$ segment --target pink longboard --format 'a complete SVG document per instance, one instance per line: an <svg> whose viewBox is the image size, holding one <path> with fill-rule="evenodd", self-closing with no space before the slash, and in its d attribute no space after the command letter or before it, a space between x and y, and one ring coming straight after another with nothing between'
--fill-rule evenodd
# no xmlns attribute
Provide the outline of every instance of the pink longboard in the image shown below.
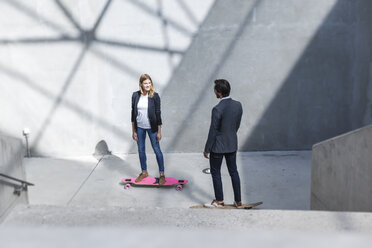
<svg viewBox="0 0 372 248"><path fill-rule="evenodd" d="M126 189L130 189L131 185L138 186L152 186L163 187L176 186L176 190L181 191L183 187L188 181L189 180L183 179L178 179L171 177L166 177L165 180L166 180L165 184L161 185L159 185L159 177L147 177L145 178L139 182L135 182L136 178L124 178L121 180L124 185L125 190Z"/></svg>

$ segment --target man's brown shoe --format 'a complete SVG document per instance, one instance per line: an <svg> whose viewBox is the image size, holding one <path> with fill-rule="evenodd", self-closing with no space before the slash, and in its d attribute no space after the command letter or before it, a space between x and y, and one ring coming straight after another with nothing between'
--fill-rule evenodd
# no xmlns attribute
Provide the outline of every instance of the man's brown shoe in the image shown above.
<svg viewBox="0 0 372 248"><path fill-rule="evenodd" d="M242 206L242 202L241 201L239 202L234 201L234 206L238 208Z"/></svg>
<svg viewBox="0 0 372 248"><path fill-rule="evenodd" d="M143 172L140 174L139 175L136 179L135 182L140 182L141 181L148 176L148 172Z"/></svg>

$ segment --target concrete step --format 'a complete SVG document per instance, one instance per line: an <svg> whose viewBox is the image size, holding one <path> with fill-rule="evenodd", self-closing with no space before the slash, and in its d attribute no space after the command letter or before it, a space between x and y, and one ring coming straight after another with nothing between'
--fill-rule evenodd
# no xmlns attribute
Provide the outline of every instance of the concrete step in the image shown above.
<svg viewBox="0 0 372 248"><path fill-rule="evenodd" d="M142 207L138 208L116 207L71 206L31 205L18 205L3 222L3 226L36 226L41 227L45 226L62 227L110 227L121 226L159 228L158 227L191 229L198 228L218 230L262 230L281 231L285 230L292 231L313 231L320 232L335 231L372 232L372 213L356 212L335 212L313 211L275 210L235 210L205 209L175 208L164 208Z"/></svg>
<svg viewBox="0 0 372 248"><path fill-rule="evenodd" d="M234 230L187 229L161 227L156 228L124 226L119 227L77 227L73 228L63 227L54 227L50 228L38 227L0 227L0 238L1 242L4 247L17 248L27 247L48 248L79 248L84 247L95 248L142 247L153 247L151 248L174 246L180 248L201 247L205 248L248 247L273 248L283 247L290 248L327 248L331 247L344 248L354 247L363 248L369 248L372 242L372 238L370 234L349 232L345 233L323 232L275 231L262 230L258 231Z"/></svg>

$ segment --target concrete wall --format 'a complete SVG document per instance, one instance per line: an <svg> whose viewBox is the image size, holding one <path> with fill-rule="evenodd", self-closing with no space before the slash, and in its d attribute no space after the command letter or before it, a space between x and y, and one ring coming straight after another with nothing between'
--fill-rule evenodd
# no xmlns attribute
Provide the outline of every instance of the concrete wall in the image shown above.
<svg viewBox="0 0 372 248"><path fill-rule="evenodd" d="M14 177L20 179L25 180L25 171L23 166L23 162L24 150L21 140L14 138L5 136L0 133L0 173ZM5 214L9 212L14 205L18 203L28 203L27 192L24 192L19 196L13 194L14 190L14 181L4 178L0 176L0 221Z"/></svg>
<svg viewBox="0 0 372 248"><path fill-rule="evenodd" d="M372 7L372 1L360 1L359 6L358 18L357 20L355 41L356 47L355 52L356 60L353 68L354 82L352 92L352 98L351 127L353 129L361 127L361 123L366 124L372 124L372 49L371 45L372 39L372 34L371 30L372 16L370 15Z"/></svg>
<svg viewBox="0 0 372 248"><path fill-rule="evenodd" d="M162 92L168 83L170 76L178 65L212 5L214 0L145 0L82 0L74 1L60 0L56 1L34 0L0 1L0 8L3 13L0 17L0 110L1 114L0 131L21 138L23 128L28 127L31 131L30 138L32 155L85 155L93 153L97 144L102 140L106 141L111 151L121 153L132 151L130 112L131 94L138 89L138 79L143 72L152 75L157 91Z"/></svg>
<svg viewBox="0 0 372 248"><path fill-rule="evenodd" d="M372 168L371 164L372 158L372 124L362 128L322 142L318 144L314 145L312 155L311 201L311 210L318 210L353 211L372 211Z"/></svg>
<svg viewBox="0 0 372 248"><path fill-rule="evenodd" d="M117 0L74 1L10 0L0 2L4 14L0 16L0 29L3 30L0 40L0 108L3 118L0 124L0 131L19 137L24 127L30 127L32 155L91 155L100 141L104 140L113 153L136 153L136 145L131 139L130 106L131 93L137 89L139 75L145 72L151 75L162 98L163 124L162 149L167 152L202 152L208 131L211 109L217 102L213 93L213 79L226 77L232 84L232 97L243 102L244 113L240 133L240 151L309 149L315 143L372 122L370 107L372 97L366 94L371 87L371 67L372 55L368 44L372 43L370 27L372 4L367 0L282 0L237 0L233 1L161 0L144 1L136 0L121 1Z"/></svg>

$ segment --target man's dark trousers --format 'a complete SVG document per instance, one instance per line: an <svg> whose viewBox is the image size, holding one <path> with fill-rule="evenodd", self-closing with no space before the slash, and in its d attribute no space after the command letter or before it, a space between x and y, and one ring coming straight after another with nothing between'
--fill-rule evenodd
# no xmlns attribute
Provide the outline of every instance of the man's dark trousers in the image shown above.
<svg viewBox="0 0 372 248"><path fill-rule="evenodd" d="M223 201L223 190L221 176L221 171L220 173L223 157L225 157L227 166L232 182L234 194L234 199L237 203L241 201L241 194L240 181L239 174L237 170L236 159L236 152L228 153L216 153L210 152L210 166L216 201Z"/></svg>

